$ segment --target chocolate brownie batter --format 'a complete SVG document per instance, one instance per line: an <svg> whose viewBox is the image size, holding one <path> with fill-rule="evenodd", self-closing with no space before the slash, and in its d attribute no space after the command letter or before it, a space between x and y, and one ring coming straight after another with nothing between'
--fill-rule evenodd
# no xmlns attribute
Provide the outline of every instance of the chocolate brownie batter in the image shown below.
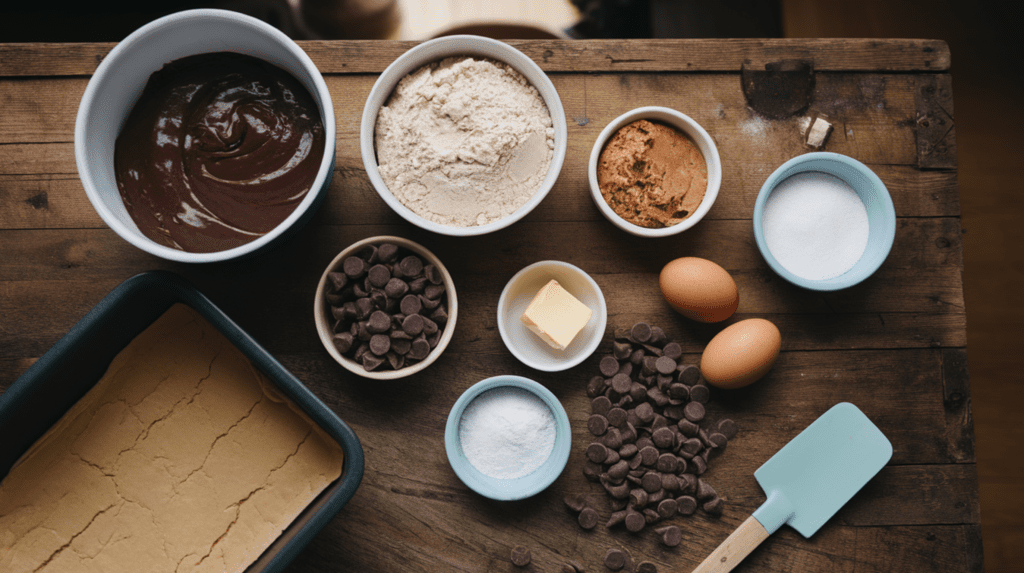
<svg viewBox="0 0 1024 573"><path fill-rule="evenodd" d="M324 126L316 103L308 91L286 71L252 56L224 52L191 56L171 62L152 75L115 142L115 176L125 206L142 233L158 243L189 252L215 252L239 246L266 234L290 215L310 189L318 173L325 146Z"/></svg>

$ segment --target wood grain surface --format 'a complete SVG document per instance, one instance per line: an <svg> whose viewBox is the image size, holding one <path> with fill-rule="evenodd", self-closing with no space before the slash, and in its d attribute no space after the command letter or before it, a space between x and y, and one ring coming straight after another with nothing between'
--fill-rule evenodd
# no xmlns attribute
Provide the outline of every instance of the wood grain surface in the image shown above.
<svg viewBox="0 0 1024 573"><path fill-rule="evenodd" d="M358 151L358 120L377 73L412 43L316 42L302 44L327 76L338 124L337 165L327 200L308 226L279 248L248 261L194 267L160 260L134 248L107 229L88 203L77 177L73 147L75 113L89 75L111 45L0 45L0 308L0 391L5 389L118 283L139 272L163 268L184 275L303 381L358 434L366 453L366 473L356 496L291 565L288 571L516 571L508 559L513 545L530 547L534 563L526 571L557 571L571 559L600 572L605 549L622 546L638 562L649 559L663 571L691 571L765 500L752 472L837 401L854 402L885 433L895 447L891 463L810 540L785 527L760 545L736 571L983 571L962 282L963 264L956 168L944 159L921 161L920 107L935 103L916 94L921 86L948 85L949 53L942 42L926 41L524 41L515 43L550 73L564 104L570 137L564 167L552 192L533 213L506 230L470 240L433 235L410 225L388 209L369 184ZM757 316L774 321L783 333L783 352L768 377L743 390L713 392L708 417L736 419L741 432L704 475L727 502L723 516L673 517L685 535L679 548L663 548L650 527L638 534L603 527L584 532L560 501L571 491L589 494L604 520L610 512L602 490L582 475L590 403L584 391L601 355L610 350L610 330L642 320L661 326L695 364L706 342L725 325L698 325L672 312L660 295L657 276L663 264L678 256L699 256L721 263L737 281L741 305L731 322ZM870 166L888 186L899 219L893 251L875 276L843 292L819 293L798 289L771 273L754 244L751 220L754 201L765 178L786 159L810 151L801 144L802 121L813 111L828 114L837 125L825 149L854 157ZM313 323L313 296L320 274L337 252L358 239L392 233L420 242L440 257L453 275L461 304L456 334L444 355L426 371L396 383L372 383L352 375L333 362L319 342ZM621 232L602 217L590 198L586 166L595 137L611 119L641 104L670 106L692 116L714 136L724 165L720 198L703 222L676 237L646 241ZM551 488L530 499L505 504L484 499L464 486L448 466L442 435L448 412L460 393L480 379L502 373L525 375L547 385L564 404L573 428L573 450L566 470ZM519 363L504 347L496 329L497 298L508 279L522 267L545 258L568 261L590 273L606 295L609 333L594 356L564 373L541 373ZM813 57L818 72L814 98L807 114L785 120L765 120L745 106L738 75L742 62ZM955 158L955 130L943 135Z"/></svg>

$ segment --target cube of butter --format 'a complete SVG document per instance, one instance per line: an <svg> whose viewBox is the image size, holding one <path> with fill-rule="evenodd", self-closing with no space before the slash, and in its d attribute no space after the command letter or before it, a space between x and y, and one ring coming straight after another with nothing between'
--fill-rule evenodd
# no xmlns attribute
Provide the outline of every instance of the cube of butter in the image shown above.
<svg viewBox="0 0 1024 573"><path fill-rule="evenodd" d="M555 280L551 280L539 291L520 318L524 325L539 336L549 345L558 350L564 350L589 321L593 313L591 309L571 295Z"/></svg>

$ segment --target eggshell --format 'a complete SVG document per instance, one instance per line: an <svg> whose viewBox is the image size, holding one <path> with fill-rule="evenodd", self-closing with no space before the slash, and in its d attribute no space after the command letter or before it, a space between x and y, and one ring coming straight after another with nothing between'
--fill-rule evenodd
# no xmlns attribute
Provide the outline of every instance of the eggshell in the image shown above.
<svg viewBox="0 0 1024 573"><path fill-rule="evenodd" d="M777 359L781 345L781 334L777 327L768 320L756 318L741 321L731 325L719 332L708 344L703 353L700 364L701 374L710 385L725 389L733 389L746 386L758 380L769 371Z"/></svg>
<svg viewBox="0 0 1024 573"><path fill-rule="evenodd" d="M683 257L672 261L665 265L660 274L660 286L664 297L672 308L684 316L693 320L708 323L720 322L729 318L736 311L739 301L737 286L730 274L718 264L705 259L693 257Z"/></svg>

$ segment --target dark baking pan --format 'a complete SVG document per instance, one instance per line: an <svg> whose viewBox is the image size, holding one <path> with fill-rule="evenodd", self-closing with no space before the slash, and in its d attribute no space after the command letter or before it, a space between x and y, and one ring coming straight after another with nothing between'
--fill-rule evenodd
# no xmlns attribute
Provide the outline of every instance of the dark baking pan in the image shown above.
<svg viewBox="0 0 1024 573"><path fill-rule="evenodd" d="M112 360L124 347L175 303L181 302L193 308L248 357L259 370L342 447L344 454L342 475L320 494L248 569L246 573L267 573L281 571L340 510L353 496L363 476L364 460L361 444L352 429L243 330L186 280L170 272L154 271L135 276L122 283L104 298L61 339L20 377L0 398L0 479L7 475L17 459L102 377Z"/></svg>

